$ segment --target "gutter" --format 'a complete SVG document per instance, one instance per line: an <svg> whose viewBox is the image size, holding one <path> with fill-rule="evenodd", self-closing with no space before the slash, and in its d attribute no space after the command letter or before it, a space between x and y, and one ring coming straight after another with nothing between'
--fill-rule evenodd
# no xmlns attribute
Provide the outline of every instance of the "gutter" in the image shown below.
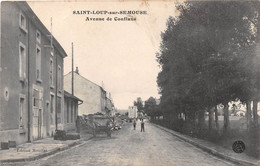
<svg viewBox="0 0 260 166"><path fill-rule="evenodd" d="M28 41L27 43L28 47L27 45L28 51L27 50L28 54L27 55L28 69L27 68L28 72L27 75L28 73L28 107L27 105L28 111L28 142L31 142L30 136L31 134L31 117L30 115L31 111L31 107L30 103L31 105L30 98L31 100L30 91L30 60L29 56L30 57L29 53L30 53L29 34L28 37ZM31 33L30 32L29 30L30 28L30 21L28 21L28 26L27 30L28 30L27 34Z"/></svg>
<svg viewBox="0 0 260 166"><path fill-rule="evenodd" d="M79 100L80 103L77 104L79 105L83 104L83 101Z"/></svg>
<svg viewBox="0 0 260 166"><path fill-rule="evenodd" d="M56 79L55 88L56 86L55 91L55 127L57 131L58 129L57 114L58 109L57 111L58 105L57 101L58 95L57 97L58 91L58 85L57 87L58 83L58 55L56 55L58 54L54 55L56 60L56 72L55 77L56 75Z"/></svg>

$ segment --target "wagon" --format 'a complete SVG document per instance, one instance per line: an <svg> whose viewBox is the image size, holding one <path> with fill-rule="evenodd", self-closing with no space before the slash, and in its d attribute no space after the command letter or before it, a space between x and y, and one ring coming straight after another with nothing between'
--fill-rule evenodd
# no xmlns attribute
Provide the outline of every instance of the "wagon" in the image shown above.
<svg viewBox="0 0 260 166"><path fill-rule="evenodd" d="M92 130L93 135L95 138L97 134L102 133L106 133L108 137L111 137L112 130L114 126L114 124L112 118L109 117L104 115L94 115L89 117L89 121L88 123L90 127Z"/></svg>

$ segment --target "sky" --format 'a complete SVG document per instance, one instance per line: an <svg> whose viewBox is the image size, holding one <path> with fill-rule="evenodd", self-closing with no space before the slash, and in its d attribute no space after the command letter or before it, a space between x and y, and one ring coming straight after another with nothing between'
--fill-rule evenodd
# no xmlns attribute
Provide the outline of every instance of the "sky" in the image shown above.
<svg viewBox="0 0 260 166"><path fill-rule="evenodd" d="M141 97L144 102L151 96L159 98L157 83L156 82L158 73L160 70L159 65L156 61L156 54L159 50L161 39L160 33L166 29L166 22L169 16L176 16L175 1L157 1L100 1L96 2L92 1L88 2L27 2L46 27L51 31L51 16L52 18L52 32L54 36L59 42L66 52L68 56L64 60L64 75L71 71L71 59L72 53L71 44L73 41L74 47L74 67L78 66L80 75L101 86L102 82L106 91L111 93L116 109L126 109L133 104L137 97ZM109 11L134 10L147 11L147 15L81 15L73 14L73 11L82 11L80 10L99 11L104 10ZM85 21L86 17L96 18L119 17L136 17L136 21Z"/></svg>

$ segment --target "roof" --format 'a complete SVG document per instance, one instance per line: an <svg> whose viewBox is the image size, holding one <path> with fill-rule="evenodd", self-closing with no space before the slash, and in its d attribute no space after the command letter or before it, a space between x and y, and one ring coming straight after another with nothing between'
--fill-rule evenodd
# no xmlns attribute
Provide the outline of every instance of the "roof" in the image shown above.
<svg viewBox="0 0 260 166"><path fill-rule="evenodd" d="M29 19L30 17L30 19L41 32L43 32L43 35L47 36L47 40L48 39L48 35L50 35L51 34L47 28L45 26L40 20L30 7L27 2L23 1L18 1L20 2L15 2L24 12ZM58 41L57 41L54 36L53 39L53 44L54 46L61 54L63 58L67 56L67 55L65 51Z"/></svg>
<svg viewBox="0 0 260 166"><path fill-rule="evenodd" d="M91 81L88 79L84 77L78 73L77 74L74 70L74 76L76 74L80 76L82 78L94 84L99 87L100 87L101 90L106 92L101 86L97 84L92 81ZM73 72L71 72L70 70L70 72L64 75L64 77L65 77Z"/></svg>
<svg viewBox="0 0 260 166"><path fill-rule="evenodd" d="M72 98L73 99L77 100L81 102L83 102L83 101L75 96L64 90L64 97Z"/></svg>

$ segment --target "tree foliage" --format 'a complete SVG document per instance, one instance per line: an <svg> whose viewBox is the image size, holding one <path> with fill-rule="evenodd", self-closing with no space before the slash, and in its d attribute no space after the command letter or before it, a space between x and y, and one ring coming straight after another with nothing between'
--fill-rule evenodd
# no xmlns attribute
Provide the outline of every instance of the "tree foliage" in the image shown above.
<svg viewBox="0 0 260 166"><path fill-rule="evenodd" d="M145 101L145 104L144 109L145 113L153 119L157 116L160 116L159 113L158 105L156 103L156 99L153 97L151 97Z"/></svg>
<svg viewBox="0 0 260 166"><path fill-rule="evenodd" d="M173 113L177 116L180 113L185 113L188 119L194 120L196 112L200 112L220 104L227 106L228 102L239 99L244 102L255 99L259 97L259 86L256 85L259 80L259 63L255 63L257 56L255 49L259 38L259 20L260 2L252 1L248 2L232 1L227 2L221 1L188 2L178 5L177 9L181 12L177 18L170 17L167 22L167 28L161 35L162 40L159 53L156 54L157 60L161 67L161 71L158 75L157 80L161 95L161 103L165 113Z"/></svg>
<svg viewBox="0 0 260 166"><path fill-rule="evenodd" d="M133 105L137 107L139 113L140 112L143 110L143 102L141 98L142 97L138 97L136 100L136 102L135 100L133 104L135 104Z"/></svg>

